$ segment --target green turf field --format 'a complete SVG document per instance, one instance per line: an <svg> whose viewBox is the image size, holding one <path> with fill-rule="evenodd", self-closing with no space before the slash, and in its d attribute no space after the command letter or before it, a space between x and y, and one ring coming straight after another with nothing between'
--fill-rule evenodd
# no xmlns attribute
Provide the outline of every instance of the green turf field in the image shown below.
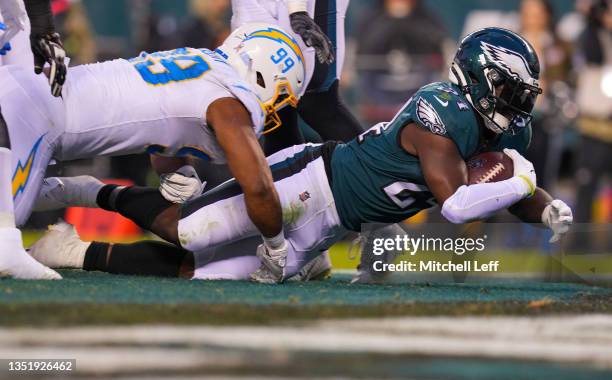
<svg viewBox="0 0 612 380"><path fill-rule="evenodd" d="M249 323L269 323L273 321L330 317L344 317L405 315L532 314L565 311L612 312L612 289L574 284L542 283L522 281L501 281L483 284L423 283L396 283L384 285L364 285L350 284L350 275L336 275L329 281L302 283L288 283L281 286L264 285L240 281L195 281L111 275L96 272L62 271L65 280L52 282L22 281L6 279L0 281L0 325L49 325L127 323L218 324Z"/></svg>
<svg viewBox="0 0 612 380"><path fill-rule="evenodd" d="M612 327L612 288L580 282L547 282L520 276L551 269L552 257L527 252L499 253L511 276L453 281L451 275L432 281L407 274L392 276L388 284L350 284L352 273L339 271L328 281L266 285L240 281L200 281L112 275L98 272L61 270L64 280L49 282L0 279L0 338L5 344L0 350L0 358L19 352L28 357L44 357L48 355L77 358L81 378L101 378L105 375L121 378L158 376L196 378L203 374L248 378L255 373L262 378L383 378L464 379L612 379ZM610 262L606 257L568 257L557 270L575 273L612 273ZM334 246L331 257L335 268L355 268L359 260L348 253L347 244ZM586 359L574 358L568 363L565 355L584 351ZM564 318L588 318L578 322L556 320L560 314ZM120 357L129 357L131 366L109 363L122 363ZM31 242L37 234L27 234Z"/></svg>

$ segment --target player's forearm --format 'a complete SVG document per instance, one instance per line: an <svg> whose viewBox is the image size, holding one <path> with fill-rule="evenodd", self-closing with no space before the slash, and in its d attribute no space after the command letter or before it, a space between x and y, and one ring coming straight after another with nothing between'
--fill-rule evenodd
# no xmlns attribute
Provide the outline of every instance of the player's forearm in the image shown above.
<svg viewBox="0 0 612 380"><path fill-rule="evenodd" d="M47 35L55 32L55 30L51 8L50 1L48 0L24 0L26 11L30 20L32 33L33 36L38 35Z"/></svg>
<svg viewBox="0 0 612 380"><path fill-rule="evenodd" d="M522 200L513 205L508 209L511 213L519 218L522 222L529 223L533 223L542 224L542 214L545 208L553 199L551 195L541 188L537 188L533 196Z"/></svg>
<svg viewBox="0 0 612 380"><path fill-rule="evenodd" d="M459 224L477 220L485 219L498 211L509 207L525 198L529 193L529 189L527 188L523 179L519 177L514 177L507 180L498 182L478 184L459 187L453 195L444 201L441 212L446 219L453 223Z"/></svg>
<svg viewBox="0 0 612 380"><path fill-rule="evenodd" d="M237 156L228 156L228 163L231 171L240 185L244 195L247 212L251 220L264 237L272 237L278 235L282 230L282 211L279 198L274 185L270 169L256 141L250 144L246 143L242 148L242 152Z"/></svg>
<svg viewBox="0 0 612 380"><path fill-rule="evenodd" d="M249 217L264 237L274 237L282 232L282 210L280 206L280 203L277 192L272 188L271 190L263 192L257 192L249 194L245 192L245 201Z"/></svg>

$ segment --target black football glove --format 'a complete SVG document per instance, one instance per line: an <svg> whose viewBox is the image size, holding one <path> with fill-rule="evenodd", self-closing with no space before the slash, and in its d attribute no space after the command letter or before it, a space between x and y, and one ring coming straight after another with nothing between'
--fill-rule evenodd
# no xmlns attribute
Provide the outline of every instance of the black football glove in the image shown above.
<svg viewBox="0 0 612 380"><path fill-rule="evenodd" d="M40 74L46 62L50 65L50 69L48 77L52 95L56 97L61 96L62 87L65 81L66 75L66 66L64 62L66 55L60 37L59 33L52 33L44 35L31 35L30 39L32 49L34 56L34 69L36 74Z"/></svg>
<svg viewBox="0 0 612 380"><path fill-rule="evenodd" d="M334 49L330 40L323 32L320 28L308 14L307 12L295 12L290 15L290 20L291 26L294 32L301 36L305 44L310 47L314 47L319 62L323 64L330 64L334 62L335 58L334 53Z"/></svg>

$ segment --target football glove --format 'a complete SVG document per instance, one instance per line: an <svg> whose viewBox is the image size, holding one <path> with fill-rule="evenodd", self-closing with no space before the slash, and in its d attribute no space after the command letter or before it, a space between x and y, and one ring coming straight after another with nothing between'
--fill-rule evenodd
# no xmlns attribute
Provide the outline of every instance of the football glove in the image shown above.
<svg viewBox="0 0 612 380"><path fill-rule="evenodd" d="M301 11L290 14L290 23L294 32L301 36L306 45L315 49L318 61L322 64L329 64L333 63L335 59L334 54L334 49L330 40L315 22L308 14L307 12Z"/></svg>
<svg viewBox="0 0 612 380"><path fill-rule="evenodd" d="M279 248L275 249L270 248L264 244L259 245L256 252L257 257L261 260L261 265L259 269L250 275L251 280L262 283L274 284L283 282L285 278L285 272L289 246L288 242L285 240Z"/></svg>
<svg viewBox="0 0 612 380"><path fill-rule="evenodd" d="M0 47L0 56L6 55L8 51L12 50L11 49L11 47L10 43L6 42L4 46Z"/></svg>
<svg viewBox="0 0 612 380"><path fill-rule="evenodd" d="M201 195L205 187L206 183L201 181L194 168L190 165L185 165L178 169L176 172L164 174L160 176L160 185L159 189L163 197L167 200L173 203L183 203Z"/></svg>
<svg viewBox="0 0 612 380"><path fill-rule="evenodd" d="M512 159L513 163L514 171L514 176L523 179L526 185L525 188L525 195L530 196L534 194L537 184L537 180L536 175L533 164L522 156L516 150L512 149L504 149L503 152Z"/></svg>
<svg viewBox="0 0 612 380"><path fill-rule="evenodd" d="M571 208L564 202L562 200L556 199L546 206L542 214L542 223L553 231L553 235L549 241L551 243L557 242L568 232L569 228L573 222L573 216Z"/></svg>
<svg viewBox="0 0 612 380"><path fill-rule="evenodd" d="M67 69L64 61L66 57L66 53L63 47L59 33L50 33L45 35L35 34L31 34L30 39L31 45L34 56L34 69L36 74L40 74L46 62L50 65L48 77L52 95L57 97L61 95L62 87L65 81Z"/></svg>

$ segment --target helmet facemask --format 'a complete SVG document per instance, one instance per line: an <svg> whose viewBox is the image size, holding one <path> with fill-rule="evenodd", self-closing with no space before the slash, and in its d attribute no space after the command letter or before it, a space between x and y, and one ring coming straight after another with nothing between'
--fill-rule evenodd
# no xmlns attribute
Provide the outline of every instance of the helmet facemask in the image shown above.
<svg viewBox="0 0 612 380"><path fill-rule="evenodd" d="M266 117L264 124L264 129L262 133L266 134L278 128L283 124L278 114L279 111L288 105L296 109L299 101L289 82L282 79L275 81L275 93L271 100L262 104Z"/></svg>
<svg viewBox="0 0 612 380"><path fill-rule="evenodd" d="M511 76L492 66L483 68L484 73L491 92L486 96L479 99L475 106L484 119L486 126L490 129L497 133L509 133L514 134L518 130L527 126L532 120L532 112L538 95L542 93L542 89L537 86L537 82L534 81L534 85L526 83L518 77Z"/></svg>

